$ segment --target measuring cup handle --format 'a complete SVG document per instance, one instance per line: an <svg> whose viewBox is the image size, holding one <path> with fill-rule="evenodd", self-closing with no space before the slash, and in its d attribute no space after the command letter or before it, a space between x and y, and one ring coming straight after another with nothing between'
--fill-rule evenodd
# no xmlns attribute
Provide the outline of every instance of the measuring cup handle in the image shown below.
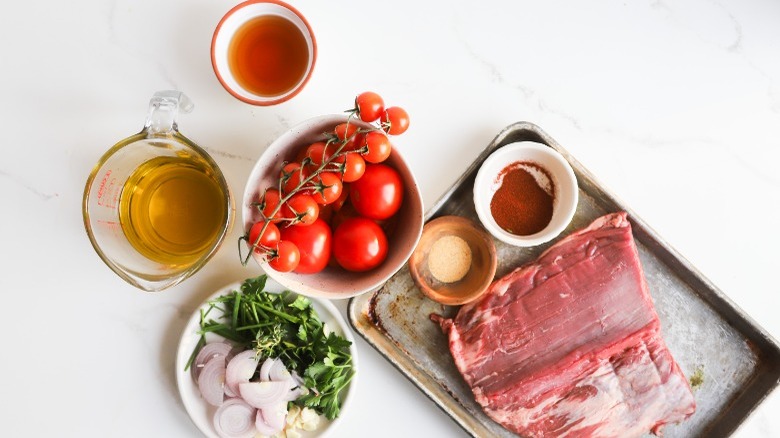
<svg viewBox="0 0 780 438"><path fill-rule="evenodd" d="M149 105L149 111L144 128L150 135L163 135L171 133L178 130L176 120L179 112L186 113L191 112L194 106L191 100L182 92L173 90L157 91L151 99Z"/></svg>

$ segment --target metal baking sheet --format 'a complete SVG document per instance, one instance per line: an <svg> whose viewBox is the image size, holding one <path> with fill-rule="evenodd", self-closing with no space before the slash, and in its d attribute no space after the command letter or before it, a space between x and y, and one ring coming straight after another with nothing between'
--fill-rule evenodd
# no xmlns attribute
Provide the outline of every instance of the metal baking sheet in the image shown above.
<svg viewBox="0 0 780 438"><path fill-rule="evenodd" d="M516 141L533 141L550 146L562 154L573 167L579 183L579 202L574 219L562 236L588 224L597 217L609 212L627 211L640 256L667 345L686 376L702 375L704 381L694 391L698 411L682 424L666 426L665 437L713 436L730 436L756 406L777 386L780 379L780 345L761 328L628 208L600 185L590 172L536 125L521 121L503 129L468 169L426 214L426 221L444 215L458 215L478 221L472 200L472 188L479 165L497 148ZM376 292L353 298L349 306L350 321L356 331L470 434L477 437L514 436L485 415L475 401L470 389L459 374L450 356L446 338L437 325L429 320L430 313L453 315L457 309L438 304L424 297L414 284L406 265ZM552 243L531 249L511 247L496 240L499 262L497 279L515 267L534 259Z"/></svg>

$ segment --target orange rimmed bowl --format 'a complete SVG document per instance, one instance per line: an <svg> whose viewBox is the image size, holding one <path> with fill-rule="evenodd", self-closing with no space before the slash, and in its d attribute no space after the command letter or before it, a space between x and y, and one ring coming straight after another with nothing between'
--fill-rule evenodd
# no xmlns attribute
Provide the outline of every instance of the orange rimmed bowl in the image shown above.
<svg viewBox="0 0 780 438"><path fill-rule="evenodd" d="M212 66L217 78L226 91L238 99L249 104L261 106L269 106L285 102L299 93L310 79L317 59L317 45L315 36L309 23L299 11L290 5L278 0L249 0L235 6L226 13L217 25L213 35L211 47L211 58ZM271 16L280 17L288 21L298 30L305 41L308 60L305 70L294 86L287 90L273 95L262 95L245 88L238 79L236 72L231 70L231 43L233 39L246 23L258 18ZM274 60L273 64L280 65L291 61L284 52L273 48ZM257 47L254 53L262 48ZM274 73L268 77L276 77Z"/></svg>

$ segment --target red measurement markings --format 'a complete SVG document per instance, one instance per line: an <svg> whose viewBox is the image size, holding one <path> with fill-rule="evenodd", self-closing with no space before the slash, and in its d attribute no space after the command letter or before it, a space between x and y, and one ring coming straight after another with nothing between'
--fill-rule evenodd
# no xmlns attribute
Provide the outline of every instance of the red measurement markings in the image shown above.
<svg viewBox="0 0 780 438"><path fill-rule="evenodd" d="M98 200L97 204L100 206L104 206L110 208L115 208L116 206L119 195L118 190L116 190L116 179L114 178L108 179L113 171L108 170L102 179L97 194Z"/></svg>
<svg viewBox="0 0 780 438"><path fill-rule="evenodd" d="M97 196L99 200L103 197L104 192L107 181L112 172L111 170L108 170L102 179L98 190Z"/></svg>

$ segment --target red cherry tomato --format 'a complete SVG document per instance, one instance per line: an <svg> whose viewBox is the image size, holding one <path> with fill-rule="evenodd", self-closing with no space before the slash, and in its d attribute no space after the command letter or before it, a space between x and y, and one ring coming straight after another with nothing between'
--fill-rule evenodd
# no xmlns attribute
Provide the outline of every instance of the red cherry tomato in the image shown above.
<svg viewBox="0 0 780 438"><path fill-rule="evenodd" d="M332 166L328 166L328 169L336 168L340 164L345 162L345 158L344 155L332 158L338 148L338 145L333 143L327 144L324 142L315 142L307 148L306 155L310 160L313 168L319 168L322 164L324 162L331 160Z"/></svg>
<svg viewBox="0 0 780 438"><path fill-rule="evenodd" d="M314 198L310 195L303 193L297 193L290 198L282 207L283 215L286 218L292 219L291 224L310 225L317 219L319 212L319 208Z"/></svg>
<svg viewBox="0 0 780 438"><path fill-rule="evenodd" d="M400 209L403 199L403 185L400 175L392 168L384 164L368 164L364 174L359 180L352 183L350 189L350 201L359 214L368 218L382 220L392 216Z"/></svg>
<svg viewBox="0 0 780 438"><path fill-rule="evenodd" d="M361 178L365 171L366 162L360 154L354 152L345 154L345 161L343 169L342 180L346 183L353 182Z"/></svg>
<svg viewBox="0 0 780 438"><path fill-rule="evenodd" d="M327 205L320 205L319 208L318 220L324 220L327 224L331 224L331 221L334 213L333 204L329 204Z"/></svg>
<svg viewBox="0 0 780 438"><path fill-rule="evenodd" d="M372 163L378 163L382 162L388 158L392 151L392 145L387 137L384 133L377 131L373 131L366 134L361 144L361 148L365 148L365 151L361 153L365 161Z"/></svg>
<svg viewBox="0 0 780 438"><path fill-rule="evenodd" d="M348 139L354 135L357 131L358 127L355 123L346 122L337 125L334 129L334 132L339 140L344 140Z"/></svg>
<svg viewBox="0 0 780 438"><path fill-rule="evenodd" d="M345 145L344 150L350 151L359 149L364 142L365 137L366 133L359 132L353 135L353 140Z"/></svg>
<svg viewBox="0 0 780 438"><path fill-rule="evenodd" d="M373 122L379 118L384 109L384 102L380 95L374 92L364 92L358 95L355 100L355 107L356 113L364 122Z"/></svg>
<svg viewBox="0 0 780 438"><path fill-rule="evenodd" d="M281 196L278 190L269 188L264 193L260 200L259 207L264 217L269 219L276 220L283 218L281 209L277 209L281 199Z"/></svg>
<svg viewBox="0 0 780 438"><path fill-rule="evenodd" d="M334 203L330 204L333 210L337 212L342 209L349 197L350 187L348 183L343 186L342 192L340 196Z"/></svg>
<svg viewBox="0 0 780 438"><path fill-rule="evenodd" d="M391 135L399 135L404 133L408 128L410 121L407 113L402 107L390 107L385 110L380 117L381 126L384 131Z"/></svg>
<svg viewBox="0 0 780 438"><path fill-rule="evenodd" d="M309 176L309 171L305 168L301 171L301 164L297 162L292 162L285 165L280 173L280 176L283 190L285 194L289 193L298 188L299 184Z"/></svg>
<svg viewBox="0 0 780 438"><path fill-rule="evenodd" d="M354 149L356 140L358 140L361 135L358 131L358 126L354 123L349 122L345 122L338 125L334 128L334 132L336 136L344 145L344 150L349 150Z"/></svg>
<svg viewBox="0 0 780 438"><path fill-rule="evenodd" d="M293 242L298 248L300 255L300 260L294 271L298 273L307 274L320 272L327 266L330 258L331 250L331 229L323 219L318 219L309 226L303 226L295 225L283 229L281 233L281 238L285 241Z"/></svg>
<svg viewBox="0 0 780 438"><path fill-rule="evenodd" d="M388 250L387 239L380 226L368 219L361 217L347 219L336 228L333 237L333 255L340 266L349 271L362 272L375 268L385 260Z"/></svg>
<svg viewBox="0 0 780 438"><path fill-rule="evenodd" d="M300 253L296 245L288 241L280 240L269 257L268 262L271 268L280 272L289 272L295 269L299 263L300 259Z"/></svg>
<svg viewBox="0 0 780 438"><path fill-rule="evenodd" d="M342 207L337 210L334 210L330 223L332 229L334 230L338 228L338 226L346 220L350 218L361 217L354 208L351 203L345 203ZM336 203L330 205L338 205L338 200Z"/></svg>
<svg viewBox="0 0 780 438"><path fill-rule="evenodd" d="M305 159L307 155L307 151L308 147L303 146L299 148L297 153L294 159L294 162L302 163L304 159Z"/></svg>
<svg viewBox="0 0 780 438"><path fill-rule="evenodd" d="M258 253L264 253L268 250L276 246L280 239L280 232L277 226L272 222L268 223L261 237L260 233L267 221L261 220L251 226L248 236L248 244L250 247L254 247L254 251Z"/></svg>
<svg viewBox="0 0 780 438"><path fill-rule="evenodd" d="M325 205L330 204L339 199L343 190L343 185L341 179L338 174L331 172L322 172L312 180L313 182L313 191L311 195L317 204Z"/></svg>

